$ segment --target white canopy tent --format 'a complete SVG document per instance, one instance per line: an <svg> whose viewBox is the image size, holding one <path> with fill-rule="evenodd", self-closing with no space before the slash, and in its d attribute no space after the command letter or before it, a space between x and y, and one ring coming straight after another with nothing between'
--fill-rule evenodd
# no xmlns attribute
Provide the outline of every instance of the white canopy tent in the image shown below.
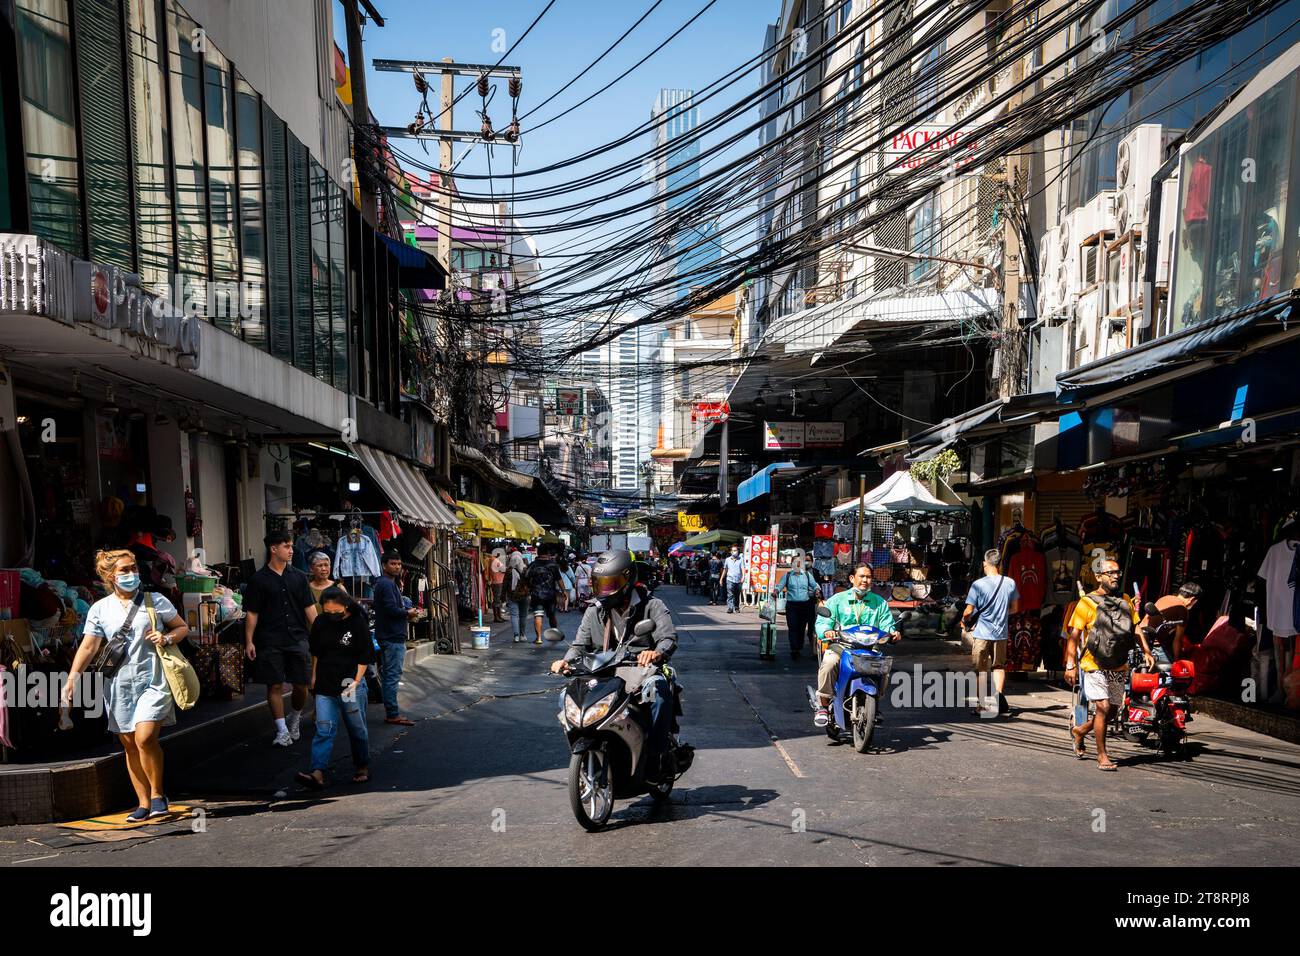
<svg viewBox="0 0 1300 956"><path fill-rule="evenodd" d="M963 512L967 510L966 506L946 503L937 498L906 471L897 471L880 485L870 491L861 502L866 513L919 512ZM831 511L832 517L857 511L860 501L855 499L834 507Z"/></svg>

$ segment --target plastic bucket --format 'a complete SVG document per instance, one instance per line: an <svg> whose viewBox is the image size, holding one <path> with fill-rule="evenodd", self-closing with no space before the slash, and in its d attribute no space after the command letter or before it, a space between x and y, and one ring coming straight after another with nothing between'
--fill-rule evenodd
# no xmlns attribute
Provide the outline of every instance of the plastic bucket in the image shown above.
<svg viewBox="0 0 1300 956"><path fill-rule="evenodd" d="M475 626L470 628L474 649L488 649L490 645L490 638L491 628L486 626Z"/></svg>

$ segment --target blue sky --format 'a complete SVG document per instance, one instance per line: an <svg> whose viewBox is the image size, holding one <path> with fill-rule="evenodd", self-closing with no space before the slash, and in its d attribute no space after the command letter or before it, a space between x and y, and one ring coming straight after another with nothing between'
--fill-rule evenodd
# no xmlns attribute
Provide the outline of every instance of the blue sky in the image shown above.
<svg viewBox="0 0 1300 956"><path fill-rule="evenodd" d="M604 85L656 46L702 7L706 0L665 0L621 45L566 92L523 122L525 143L518 156L520 171L540 168L627 133L646 121L657 92L664 87L699 89L761 51L765 25L779 16L780 0L720 0L691 27L625 79L588 104L529 136L527 126L551 117ZM492 49L494 30L504 30L507 47L522 33L545 4L545 0L499 0L495 2L458 3L376 0L375 5L387 23L383 29L368 24L364 37L366 58L440 59L447 55L460 62L495 63L501 56ZM654 0L595 1L559 0L506 61L523 69L520 116L560 88L642 15ZM371 110L383 125L407 125L420 102L408 74L376 73L366 64ZM520 181L531 189L573 178L651 148L648 132L635 142L586 164ZM714 104L730 103L757 87L756 71L701 108L701 120L713 115ZM471 92L456 108L455 127L477 129L479 97ZM488 110L498 131L510 122L509 101L504 81ZM486 174L486 148L475 146L458 171ZM497 145L491 158L495 174L510 167L510 150ZM338 46L346 51L339 2L335 3ZM425 156L419 143L407 140L394 145L417 156ZM463 181L462 190L487 192L487 181ZM538 240L543 252L572 237ZM428 164L437 165L437 142L429 142ZM509 189L508 180L494 183L496 193ZM467 147L459 144L454 151L458 160ZM581 194L585 198L598 198L599 190Z"/></svg>

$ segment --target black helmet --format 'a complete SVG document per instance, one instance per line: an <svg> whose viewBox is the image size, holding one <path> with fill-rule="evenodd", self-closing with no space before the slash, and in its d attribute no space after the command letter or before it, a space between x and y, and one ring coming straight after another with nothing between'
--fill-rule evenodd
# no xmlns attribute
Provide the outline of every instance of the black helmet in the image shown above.
<svg viewBox="0 0 1300 956"><path fill-rule="evenodd" d="M624 550L609 550L600 555L591 571L591 584L594 596L604 604L608 605L621 603L636 582L635 562L631 552Z"/></svg>

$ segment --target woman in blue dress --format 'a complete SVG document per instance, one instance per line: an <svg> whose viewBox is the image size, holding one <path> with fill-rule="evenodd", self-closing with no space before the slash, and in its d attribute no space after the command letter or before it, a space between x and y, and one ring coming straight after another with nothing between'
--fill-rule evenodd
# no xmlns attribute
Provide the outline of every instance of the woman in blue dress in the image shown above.
<svg viewBox="0 0 1300 956"><path fill-rule="evenodd" d="M176 644L189 630L173 604L160 594L142 594L138 565L130 550L100 551L96 557L96 571L111 593L91 606L64 692L64 703L70 705L73 690L79 683L78 677L98 652L102 643L122 631L127 644L120 668L105 682L104 695L109 731L118 735L124 747L129 777L138 799L137 809L127 817L128 822L139 822L168 815L168 802L163 790L163 755L159 740L160 728L176 722L174 701L162 668L158 646ZM151 624L150 606L160 629Z"/></svg>

